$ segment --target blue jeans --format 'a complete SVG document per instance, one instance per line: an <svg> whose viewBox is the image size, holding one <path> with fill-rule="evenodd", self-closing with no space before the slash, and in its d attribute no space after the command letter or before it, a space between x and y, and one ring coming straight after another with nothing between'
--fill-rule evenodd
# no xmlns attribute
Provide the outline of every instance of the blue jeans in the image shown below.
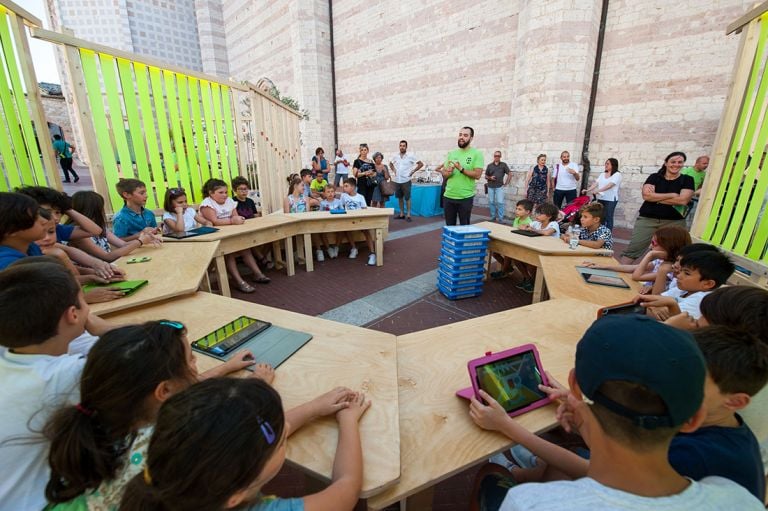
<svg viewBox="0 0 768 511"><path fill-rule="evenodd" d="M613 230L614 224L614 212L618 201L610 201L598 200L599 203L603 205L604 211L604 215L603 222L609 230Z"/></svg>
<svg viewBox="0 0 768 511"><path fill-rule="evenodd" d="M488 189L489 205L491 220L494 221L503 221L505 208L504 199L505 194L503 187L494 188L490 187Z"/></svg>

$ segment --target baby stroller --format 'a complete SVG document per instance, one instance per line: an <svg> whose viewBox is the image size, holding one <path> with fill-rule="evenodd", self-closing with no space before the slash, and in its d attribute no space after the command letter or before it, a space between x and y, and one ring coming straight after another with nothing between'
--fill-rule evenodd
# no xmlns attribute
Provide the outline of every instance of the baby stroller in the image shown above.
<svg viewBox="0 0 768 511"><path fill-rule="evenodd" d="M579 212L581 208L590 202L589 195L580 195L570 202L561 210L562 218L559 222L562 233L570 225L579 225L580 221Z"/></svg>

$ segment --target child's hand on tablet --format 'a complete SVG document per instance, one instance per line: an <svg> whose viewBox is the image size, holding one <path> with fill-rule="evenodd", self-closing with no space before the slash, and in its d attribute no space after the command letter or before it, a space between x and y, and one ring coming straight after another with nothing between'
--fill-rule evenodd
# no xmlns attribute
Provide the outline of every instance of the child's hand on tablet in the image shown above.
<svg viewBox="0 0 768 511"><path fill-rule="evenodd" d="M470 405L469 414L475 424L484 429L494 431L499 431L509 422L515 422L509 420L507 413L501 405L488 394L480 388L479 392L482 399L486 401L488 405L484 404L473 397L470 400Z"/></svg>
<svg viewBox="0 0 768 511"><path fill-rule="evenodd" d="M539 390L547 394L552 401L565 401L570 393L570 390L564 386L552 376L549 372L545 372L550 385L544 385L542 384L538 385Z"/></svg>
<svg viewBox="0 0 768 511"><path fill-rule="evenodd" d="M221 365L222 374L230 374L244 369L254 364L255 360L252 353L248 350L243 350L236 353L228 360Z"/></svg>

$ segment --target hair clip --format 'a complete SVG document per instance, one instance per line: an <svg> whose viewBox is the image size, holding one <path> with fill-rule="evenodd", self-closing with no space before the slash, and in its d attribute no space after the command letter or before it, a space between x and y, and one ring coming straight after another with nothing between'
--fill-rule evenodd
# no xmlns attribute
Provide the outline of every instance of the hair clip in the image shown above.
<svg viewBox="0 0 768 511"><path fill-rule="evenodd" d="M260 417L258 417L258 421L260 429L265 439L270 446L275 442L276 436L274 431L271 425Z"/></svg>
<svg viewBox="0 0 768 511"><path fill-rule="evenodd" d="M86 407L81 403L79 403L75 405L75 407L79 412L88 417L92 417L94 415L94 411Z"/></svg>
<svg viewBox="0 0 768 511"><path fill-rule="evenodd" d="M182 323L175 321L161 320L163 321L159 321L159 324L173 328L178 330L182 330L184 329L184 325Z"/></svg>

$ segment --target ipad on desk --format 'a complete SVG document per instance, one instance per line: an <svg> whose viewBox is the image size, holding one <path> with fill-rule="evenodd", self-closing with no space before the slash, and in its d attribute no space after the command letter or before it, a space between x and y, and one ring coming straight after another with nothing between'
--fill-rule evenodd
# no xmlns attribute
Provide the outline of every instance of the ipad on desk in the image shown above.
<svg viewBox="0 0 768 511"><path fill-rule="evenodd" d="M87 292L93 289L100 288L106 288L123 292L125 296L129 296L148 283L148 280L130 280L126 281L116 282L104 284L87 284L83 286L83 292Z"/></svg>
<svg viewBox="0 0 768 511"><path fill-rule="evenodd" d="M313 338L310 334L282 328L268 322L245 316L240 317L218 328L212 332L191 343L193 350L223 361L229 360L235 353L246 349L251 351L256 362L268 363L275 369Z"/></svg>
<svg viewBox="0 0 768 511"><path fill-rule="evenodd" d="M577 270L586 283L621 288L630 289L630 287L621 277L617 272L609 270L604 270L580 266L576 266Z"/></svg>
<svg viewBox="0 0 768 511"><path fill-rule="evenodd" d="M514 229L510 232L517 234L529 237L537 237L544 236L536 231L532 231L523 229Z"/></svg>
<svg viewBox="0 0 768 511"><path fill-rule="evenodd" d="M646 315L647 311L643 306L635 302L627 302L629 303L624 303L600 308L597 313L597 317L598 319L605 316L619 314L637 314Z"/></svg>
<svg viewBox="0 0 768 511"><path fill-rule="evenodd" d="M483 390L495 399L505 410L510 417L515 416L548 404L551 402L548 396L537 387L541 384L549 385L536 348L534 344L527 344L494 354L488 353L483 357L468 362L468 370L472 386L458 391L457 395L466 399L475 398L480 400L479 389Z"/></svg>
<svg viewBox="0 0 768 511"><path fill-rule="evenodd" d="M183 239L211 233L218 232L219 230L218 228L202 226L188 231L180 232L175 232L162 235L166 237L177 239Z"/></svg>

